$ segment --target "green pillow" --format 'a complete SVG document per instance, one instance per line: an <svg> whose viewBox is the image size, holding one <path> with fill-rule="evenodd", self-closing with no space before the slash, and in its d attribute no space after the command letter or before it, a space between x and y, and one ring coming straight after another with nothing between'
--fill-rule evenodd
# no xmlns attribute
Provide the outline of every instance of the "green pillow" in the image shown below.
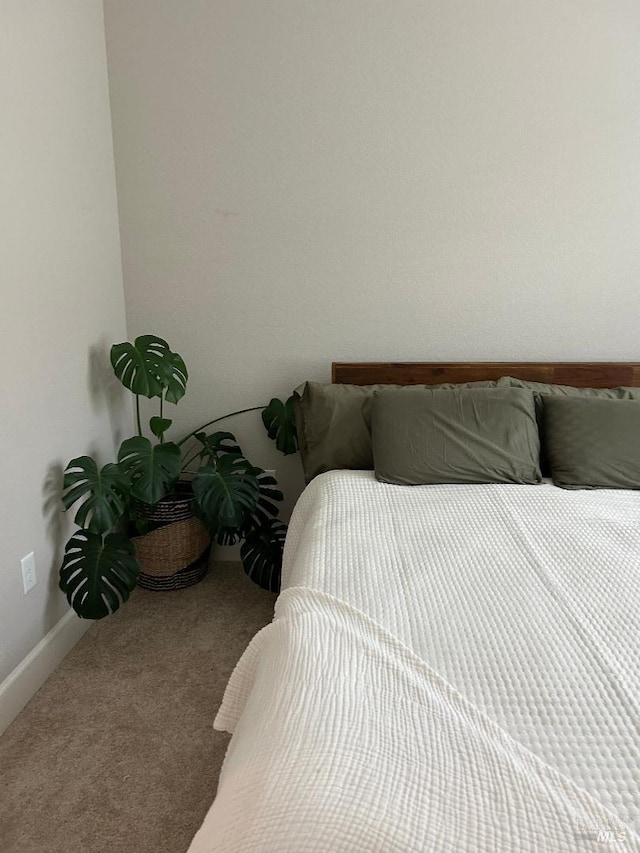
<svg viewBox="0 0 640 853"><path fill-rule="evenodd" d="M600 388L580 387L538 382L506 376L499 379L497 383L497 387L511 387L524 388L533 392L537 404L542 405L542 396L570 396L607 398L616 399L633 397L633 391L638 392L640 389L622 388Z"/></svg>
<svg viewBox="0 0 640 853"><path fill-rule="evenodd" d="M544 416L546 448L554 484L567 488L595 488L640 489L640 400L587 398L544 396Z"/></svg>
<svg viewBox="0 0 640 853"><path fill-rule="evenodd" d="M543 383L506 376L499 379L497 383L498 387L514 387L525 388L533 392L536 405L536 414L541 444L541 454L540 463L543 476L550 476L550 469L545 449L546 445L544 431L543 398L550 395L581 397L592 397L612 399L632 398L631 388L597 388L568 386L559 384Z"/></svg>
<svg viewBox="0 0 640 853"><path fill-rule="evenodd" d="M415 386L328 384L308 381L293 391L300 451L306 482L321 473L334 469L373 469L373 461L371 441L371 406L375 391L396 388L404 393L407 389L418 388L495 387L496 381L483 381L468 383L459 386L449 383L436 386Z"/></svg>
<svg viewBox="0 0 640 853"><path fill-rule="evenodd" d="M541 481L539 465L539 442L533 395L529 390L511 388L383 391L374 395L372 418L373 453L377 480L390 483L414 485L444 483L522 483L535 484Z"/></svg>

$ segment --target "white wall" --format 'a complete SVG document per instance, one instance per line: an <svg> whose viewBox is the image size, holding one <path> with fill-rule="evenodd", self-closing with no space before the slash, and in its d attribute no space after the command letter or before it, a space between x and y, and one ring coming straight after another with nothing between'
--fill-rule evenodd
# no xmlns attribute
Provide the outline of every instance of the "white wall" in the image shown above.
<svg viewBox="0 0 640 853"><path fill-rule="evenodd" d="M114 437L125 428L129 432L130 407L111 382L101 383L102 370L108 370L107 343L126 336L102 6L100 0L1 0L0 5L0 103L2 108L0 222L0 295L0 361L2 369L0 528L0 683L69 610L64 597L57 587L59 562L72 522L58 512L61 469L72 457L94 451L106 461L114 453ZM36 588L24 596L19 559L34 550L38 577Z"/></svg>
<svg viewBox="0 0 640 853"><path fill-rule="evenodd" d="M128 317L131 332L154 331L168 338L192 368L191 392L180 406L182 425L193 426L208 415L285 393L304 378L328 379L330 360L637 359L640 300L640 6L636 0L349 0L339 2L288 0L104 0ZM238 431L266 464L272 458L257 429L244 420ZM290 479L295 467L281 464Z"/></svg>

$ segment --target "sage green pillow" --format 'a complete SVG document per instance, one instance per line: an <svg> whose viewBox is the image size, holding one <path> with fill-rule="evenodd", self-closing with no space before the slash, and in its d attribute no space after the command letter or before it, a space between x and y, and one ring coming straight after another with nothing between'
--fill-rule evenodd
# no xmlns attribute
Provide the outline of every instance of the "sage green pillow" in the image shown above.
<svg viewBox="0 0 640 853"><path fill-rule="evenodd" d="M396 388L404 393L408 389L418 388L495 387L496 381L482 381L460 385L449 383L436 386L415 386L328 384L310 381L298 387L294 392L294 399L300 451L306 482L323 472L335 469L373 469L373 461L371 439L371 406L375 391Z"/></svg>
<svg viewBox="0 0 640 853"><path fill-rule="evenodd" d="M533 395L529 390L510 388L472 389L377 391L373 400L372 423L373 452L376 478L383 482L408 485L450 483L457 484L480 483L515 483L536 484L541 481L539 462L539 442Z"/></svg>
<svg viewBox="0 0 640 853"><path fill-rule="evenodd" d="M640 489L640 400L544 396L544 415L546 450L554 483L565 488L589 488Z"/></svg>
<svg viewBox="0 0 640 853"><path fill-rule="evenodd" d="M507 376L499 379L497 383L497 387L513 387L524 388L533 392L537 404L542 405L544 396L557 396L594 397L611 399L632 398L634 392L640 389L622 388L600 388L580 387L530 381Z"/></svg>
<svg viewBox="0 0 640 853"><path fill-rule="evenodd" d="M525 388L533 392L536 405L536 414L541 444L541 454L540 463L543 476L550 476L550 468L546 453L546 446L544 430L543 401L545 396L593 397L611 399L631 399L633 395L630 388L602 388L580 387L538 382L510 377L502 377L498 380L497 387L514 387Z"/></svg>

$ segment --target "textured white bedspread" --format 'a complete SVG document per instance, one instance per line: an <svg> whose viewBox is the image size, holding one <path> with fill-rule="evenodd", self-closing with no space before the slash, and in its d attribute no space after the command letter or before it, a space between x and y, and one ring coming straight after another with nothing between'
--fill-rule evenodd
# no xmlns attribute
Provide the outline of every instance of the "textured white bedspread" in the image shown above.
<svg viewBox="0 0 640 853"><path fill-rule="evenodd" d="M193 851L295 850L542 851L600 849L603 840L637 850L640 825L640 494L620 491L564 491L549 485L399 487L377 483L370 472L332 472L315 479L298 502L287 540L282 596L276 621L250 646L231 683L216 724L236 731L221 778L219 796L194 843ZM628 825L622 835L613 834L614 814ZM238 843L224 839L230 825Z"/></svg>

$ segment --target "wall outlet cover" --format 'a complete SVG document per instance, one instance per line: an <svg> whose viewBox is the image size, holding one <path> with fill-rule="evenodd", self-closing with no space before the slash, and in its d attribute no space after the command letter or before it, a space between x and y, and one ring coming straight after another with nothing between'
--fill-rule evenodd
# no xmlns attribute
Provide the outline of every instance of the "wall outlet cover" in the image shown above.
<svg viewBox="0 0 640 853"><path fill-rule="evenodd" d="M21 559L21 563L23 583L24 593L28 593L36 584L37 580L36 575L35 559L34 552L31 552Z"/></svg>

